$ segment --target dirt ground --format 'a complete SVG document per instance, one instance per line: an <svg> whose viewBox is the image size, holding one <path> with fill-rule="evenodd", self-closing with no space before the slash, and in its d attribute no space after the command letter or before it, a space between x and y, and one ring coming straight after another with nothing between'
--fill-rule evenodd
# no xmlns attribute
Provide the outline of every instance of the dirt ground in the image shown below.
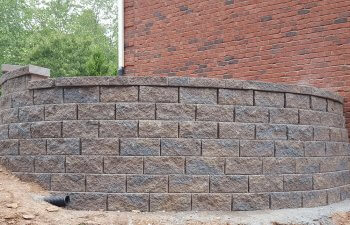
<svg viewBox="0 0 350 225"><path fill-rule="evenodd" d="M49 194L35 184L23 183L9 173L4 168L0 167L0 224L29 225L93 225L99 224L104 225L114 224L117 225L179 225L181 224L188 225L207 225L262 224L285 225L299 224L346 225L350 224L350 210L339 213L332 213L328 216L319 216L319 218L306 218L305 222L279 222L278 218L285 217L284 220L288 220L288 216L295 215L294 211L279 211L275 216L274 211L246 212L194 212L172 213L159 212L153 213L142 213L134 212L130 213L114 212L84 211L76 211L61 209L44 202L35 199L36 196L44 196ZM300 210L310 210L308 209L297 209Z"/></svg>

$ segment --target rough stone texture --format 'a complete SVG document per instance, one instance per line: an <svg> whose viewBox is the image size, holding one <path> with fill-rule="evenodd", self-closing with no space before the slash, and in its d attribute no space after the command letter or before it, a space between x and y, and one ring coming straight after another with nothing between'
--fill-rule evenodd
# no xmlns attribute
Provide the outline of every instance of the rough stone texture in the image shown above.
<svg viewBox="0 0 350 225"><path fill-rule="evenodd" d="M159 156L160 154L160 143L159 139L122 139L120 143L120 155L123 156Z"/></svg>
<svg viewBox="0 0 350 225"><path fill-rule="evenodd" d="M8 136L9 134L9 126L7 125L0 125L0 140L6 140L10 137Z"/></svg>
<svg viewBox="0 0 350 225"><path fill-rule="evenodd" d="M294 158L264 158L263 161L263 173L266 174L288 174L295 173L296 167L296 159Z"/></svg>
<svg viewBox="0 0 350 225"><path fill-rule="evenodd" d="M244 174L248 175L252 174L256 174L257 175L262 173L262 159L260 158L254 158L246 157L244 158L227 158L226 161L225 174L239 174L237 175Z"/></svg>
<svg viewBox="0 0 350 225"><path fill-rule="evenodd" d="M44 89L34 90L34 103L35 105L48 104L59 104L63 103L63 89L61 88L52 88L48 89Z"/></svg>
<svg viewBox="0 0 350 225"><path fill-rule="evenodd" d="M54 191L61 191L80 192L84 192L85 190L85 175L81 174L53 174L51 177L51 190Z"/></svg>
<svg viewBox="0 0 350 225"><path fill-rule="evenodd" d="M81 120L114 120L115 118L115 105L113 104L79 104L78 107L78 119Z"/></svg>
<svg viewBox="0 0 350 225"><path fill-rule="evenodd" d="M262 210L269 209L269 195L267 194L233 194L232 199L232 210L235 211L243 211Z"/></svg>
<svg viewBox="0 0 350 225"><path fill-rule="evenodd" d="M220 140L203 140L202 143L202 155L206 157L232 157L239 156L239 141L228 139L222 139Z"/></svg>
<svg viewBox="0 0 350 225"><path fill-rule="evenodd" d="M201 154L201 141L196 139L161 139L161 155L164 156L193 156L197 155L200 156Z"/></svg>
<svg viewBox="0 0 350 225"><path fill-rule="evenodd" d="M9 138L14 139L26 139L31 138L31 124L29 123L19 123L17 124L10 124L9 127L9 132L8 134ZM40 135L39 137L41 137Z"/></svg>
<svg viewBox="0 0 350 225"><path fill-rule="evenodd" d="M256 127L256 139L265 140L286 140L287 138L287 127L284 125L269 125L263 124L265 125L258 124Z"/></svg>
<svg viewBox="0 0 350 225"><path fill-rule="evenodd" d="M127 191L131 193L158 193L167 192L168 190L168 180L167 176L163 176L145 175L131 175L127 177Z"/></svg>
<svg viewBox="0 0 350 225"><path fill-rule="evenodd" d="M253 192L257 193L262 192L278 192L283 191L283 176L281 175L260 175L256 176L249 176L249 192Z"/></svg>
<svg viewBox="0 0 350 225"><path fill-rule="evenodd" d="M155 119L155 104L149 103L117 103L116 106L116 119L119 120L132 120L136 119L143 120L150 120Z"/></svg>
<svg viewBox="0 0 350 225"><path fill-rule="evenodd" d="M298 110L299 109L291 109L280 108L276 109L270 109L270 121L271 123L282 124L298 124L299 117Z"/></svg>
<svg viewBox="0 0 350 225"><path fill-rule="evenodd" d="M301 193L293 192L288 192L284 193L272 193L271 196L271 209L291 208L301 208L302 206L302 197Z"/></svg>
<svg viewBox="0 0 350 225"><path fill-rule="evenodd" d="M126 176L124 175L87 175L86 178L86 191L89 192L97 192L116 193L125 192L126 190Z"/></svg>
<svg viewBox="0 0 350 225"><path fill-rule="evenodd" d="M303 207L316 207L320 206L327 205L327 192L325 191L312 191L308 192L304 192L302 196L303 202Z"/></svg>
<svg viewBox="0 0 350 225"><path fill-rule="evenodd" d="M66 159L66 172L69 173L91 173L95 174L102 173L103 171L103 158L99 156L67 156Z"/></svg>
<svg viewBox="0 0 350 225"><path fill-rule="evenodd" d="M257 106L276 107L283 108L285 104L284 99L284 95L283 93L269 92L255 91L255 105Z"/></svg>
<svg viewBox="0 0 350 225"><path fill-rule="evenodd" d="M187 104L157 104L156 107L156 119L159 120L165 120L184 121L188 121L195 120L196 114L196 107L195 105Z"/></svg>
<svg viewBox="0 0 350 225"><path fill-rule="evenodd" d="M288 138L289 140L304 141L312 141L313 139L313 127L309 126L288 126Z"/></svg>
<svg viewBox="0 0 350 225"><path fill-rule="evenodd" d="M74 104L64 104L60 105L49 105L45 106L45 120L51 121L70 120L76 120L77 118L77 106Z"/></svg>
<svg viewBox="0 0 350 225"><path fill-rule="evenodd" d="M19 109L19 122L26 122L43 121L44 119L44 107L42 106L30 106L28 107L23 107Z"/></svg>
<svg viewBox="0 0 350 225"><path fill-rule="evenodd" d="M312 190L313 186L312 175L285 175L284 178L284 191L305 191Z"/></svg>
<svg viewBox="0 0 350 225"><path fill-rule="evenodd" d="M18 110L19 112L18 108L14 108L10 109L7 109L2 111L1 114L2 119L2 123L7 124L11 123L15 123L19 121L18 114Z"/></svg>
<svg viewBox="0 0 350 225"><path fill-rule="evenodd" d="M63 156L40 156L35 159L35 172L44 173L64 173L65 171L65 157Z"/></svg>
<svg viewBox="0 0 350 225"><path fill-rule="evenodd" d="M326 155L325 148L325 143L323 142L306 142L304 143L305 147L305 156L312 157L324 156Z"/></svg>
<svg viewBox="0 0 350 225"><path fill-rule="evenodd" d="M178 193L204 193L209 192L209 176L206 175L202 176L182 175L170 175L169 178L169 192Z"/></svg>
<svg viewBox="0 0 350 225"><path fill-rule="evenodd" d="M119 155L119 139L107 138L102 138L98 139L82 139L81 142L81 153L84 155Z"/></svg>
<svg viewBox="0 0 350 225"><path fill-rule="evenodd" d="M104 160L104 172L108 174L142 174L143 172L143 158L141 157L105 157Z"/></svg>
<svg viewBox="0 0 350 225"><path fill-rule="evenodd" d="M0 155L18 155L18 141L16 140L1 140L0 143Z"/></svg>
<svg viewBox="0 0 350 225"><path fill-rule="evenodd" d="M178 123L173 121L140 121L139 124L139 135L140 137L151 138L177 138L178 136Z"/></svg>
<svg viewBox="0 0 350 225"><path fill-rule="evenodd" d="M47 142L47 154L56 155L76 155L80 154L80 143L79 139L73 138L66 138L62 139L48 139Z"/></svg>
<svg viewBox="0 0 350 225"><path fill-rule="evenodd" d="M140 97L140 102L149 102L168 103L177 103L179 98L178 95L178 88L168 87L157 87L141 86L140 89L140 94L139 99Z"/></svg>
<svg viewBox="0 0 350 225"><path fill-rule="evenodd" d="M300 157L304 156L304 146L303 142L295 141L276 141L275 144L275 156L278 157Z"/></svg>
<svg viewBox="0 0 350 225"><path fill-rule="evenodd" d="M99 101L99 88L97 87L73 87L71 88L65 88L64 91L64 102L67 103L94 103Z"/></svg>
<svg viewBox="0 0 350 225"><path fill-rule="evenodd" d="M237 90L223 89L219 89L219 104L230 105L253 105L253 91L249 90Z"/></svg>
<svg viewBox="0 0 350 225"><path fill-rule="evenodd" d="M224 174L224 168L225 160L222 158L216 158L202 157L200 158L187 158L186 161L186 173L188 174L201 175L208 175L206 174L213 175L217 175Z"/></svg>
<svg viewBox="0 0 350 225"><path fill-rule="evenodd" d="M201 121L212 121L225 122L229 122L233 121L234 113L234 109L232 106L214 105L198 105L197 108L196 116L196 120Z"/></svg>
<svg viewBox="0 0 350 225"><path fill-rule="evenodd" d="M314 140L317 141L329 141L330 139L330 131L328 127L316 127L315 125L314 130Z"/></svg>
<svg viewBox="0 0 350 225"><path fill-rule="evenodd" d="M240 156L247 157L270 157L274 155L274 142L272 141L259 141L253 140L255 141L240 141Z"/></svg>
<svg viewBox="0 0 350 225"><path fill-rule="evenodd" d="M32 138L57 138L61 137L61 131L62 123L60 122L36 122L32 124L30 129Z"/></svg>
<svg viewBox="0 0 350 225"><path fill-rule="evenodd" d="M269 121L269 112L268 108L258 107L248 107L242 106L240 107L235 107L235 120L236 122L249 123L268 123Z"/></svg>
<svg viewBox="0 0 350 225"><path fill-rule="evenodd" d="M149 195L147 194L115 194L111 195L108 195L108 210L113 211L129 211L136 210L145 211L149 211Z"/></svg>
<svg viewBox="0 0 350 225"><path fill-rule="evenodd" d="M150 211L190 211L191 209L191 195L189 194L151 194L150 197Z"/></svg>
<svg viewBox="0 0 350 225"><path fill-rule="evenodd" d="M217 102L217 91L216 89L202 88L188 88L182 87L184 88L180 88L180 95L179 97L180 103L195 104L216 104Z"/></svg>
<svg viewBox="0 0 350 225"><path fill-rule="evenodd" d="M125 120L121 121L101 121L100 123L99 132L99 136L103 138L128 138L137 137L138 126L138 122L136 121L128 121Z"/></svg>
<svg viewBox="0 0 350 225"><path fill-rule="evenodd" d="M180 126L179 135L180 138L217 138L217 134L218 124L214 122L180 122Z"/></svg>
<svg viewBox="0 0 350 225"><path fill-rule="evenodd" d="M184 172L184 167L185 159L182 157L145 157L144 160L144 173L147 174L183 174Z"/></svg>
<svg viewBox="0 0 350 225"><path fill-rule="evenodd" d="M217 193L243 193L248 192L248 176L233 176L225 175L223 176L211 176L210 179L210 192Z"/></svg>
<svg viewBox="0 0 350 225"><path fill-rule="evenodd" d="M286 107L290 108L294 108L309 109L310 107L310 96L308 95L302 95L296 94L286 93Z"/></svg>
<svg viewBox="0 0 350 225"><path fill-rule="evenodd" d="M226 139L241 139L245 140L254 139L255 137L255 125L251 124L237 123L219 123L219 138Z"/></svg>
<svg viewBox="0 0 350 225"><path fill-rule="evenodd" d="M0 159L1 164L3 165L10 170L14 172L25 172L29 173L34 172L34 157L30 156L11 156L9 155Z"/></svg>
<svg viewBox="0 0 350 225"><path fill-rule="evenodd" d="M318 111L327 111L327 99L314 96L311 96L311 109Z"/></svg>
<svg viewBox="0 0 350 225"><path fill-rule="evenodd" d="M88 210L93 210L97 211L102 210L106 210L106 208L107 196L103 194L89 193L73 193L69 196L71 197L72 204L70 204L69 208L73 209Z"/></svg>
<svg viewBox="0 0 350 225"><path fill-rule="evenodd" d="M137 102L138 100L138 87L136 86L124 86L126 87L120 86L114 86L116 87L111 86L107 86L105 87L101 87L101 93L100 98L101 102Z"/></svg>
<svg viewBox="0 0 350 225"><path fill-rule="evenodd" d="M231 204L232 200L231 199L231 195L227 194L193 194L192 197L192 210L197 211L231 211Z"/></svg>

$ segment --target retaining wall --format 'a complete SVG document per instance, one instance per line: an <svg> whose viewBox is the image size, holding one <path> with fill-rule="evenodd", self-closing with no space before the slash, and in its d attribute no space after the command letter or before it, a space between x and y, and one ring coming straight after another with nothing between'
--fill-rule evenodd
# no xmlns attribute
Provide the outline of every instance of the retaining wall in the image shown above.
<svg viewBox="0 0 350 225"><path fill-rule="evenodd" d="M169 77L93 77L46 79L46 72L36 67L29 66L5 74L1 81L3 91L0 101L1 116L0 137L0 159L3 164L25 181L36 181L54 194L69 193L72 199L72 208L94 210L129 211L134 210L151 211L222 210L220 211L271 209L320 206L340 201L350 196L350 151L347 131L344 127L342 98L335 94L312 87L229 80Z"/></svg>

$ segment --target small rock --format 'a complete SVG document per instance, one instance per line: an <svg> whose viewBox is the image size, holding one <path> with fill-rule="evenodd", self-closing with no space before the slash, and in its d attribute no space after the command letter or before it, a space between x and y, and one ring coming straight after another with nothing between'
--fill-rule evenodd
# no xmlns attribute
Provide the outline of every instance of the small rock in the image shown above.
<svg viewBox="0 0 350 225"><path fill-rule="evenodd" d="M57 207L51 206L46 209L48 212L57 212L59 209Z"/></svg>
<svg viewBox="0 0 350 225"><path fill-rule="evenodd" d="M13 219L17 216L15 215L7 215L3 218L7 220Z"/></svg>
<svg viewBox="0 0 350 225"><path fill-rule="evenodd" d="M22 215L22 218L26 220L31 220L35 218L35 216L30 214L26 214Z"/></svg>
<svg viewBox="0 0 350 225"><path fill-rule="evenodd" d="M15 209L18 208L18 204L16 203L10 203L12 204L7 204L6 206L7 208L11 208Z"/></svg>

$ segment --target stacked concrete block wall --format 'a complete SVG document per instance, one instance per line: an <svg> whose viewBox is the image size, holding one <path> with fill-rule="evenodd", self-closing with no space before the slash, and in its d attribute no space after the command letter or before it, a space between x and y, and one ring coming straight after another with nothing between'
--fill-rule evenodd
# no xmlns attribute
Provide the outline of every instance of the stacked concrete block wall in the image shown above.
<svg viewBox="0 0 350 225"><path fill-rule="evenodd" d="M198 78L160 77L93 77L49 79L45 76L37 76L27 68L5 73L2 82L3 91L0 101L0 157L1 163L25 181L35 181L54 194L70 194L72 199L71 208L78 209L120 211L190 211L215 210L222 211L271 209L321 206L341 201L350 196L350 151L347 131L344 127L342 98L335 94L312 87L241 81Z"/></svg>

